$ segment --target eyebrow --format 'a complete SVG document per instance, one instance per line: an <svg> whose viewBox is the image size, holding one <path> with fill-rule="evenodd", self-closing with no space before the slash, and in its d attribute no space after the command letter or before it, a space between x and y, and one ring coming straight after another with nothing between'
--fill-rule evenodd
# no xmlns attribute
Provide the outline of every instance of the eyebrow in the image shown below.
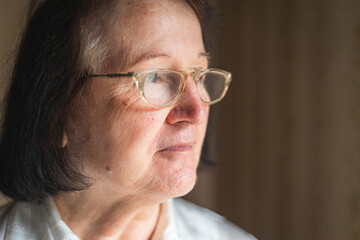
<svg viewBox="0 0 360 240"><path fill-rule="evenodd" d="M211 56L209 52L200 52L199 55L199 57L206 57L208 64L210 64Z"/></svg>
<svg viewBox="0 0 360 240"><path fill-rule="evenodd" d="M169 58L170 60L170 56L166 54L160 53L148 52L144 54L142 54L134 59L131 63L130 65L134 65L139 64L137 63L144 61L148 61L157 58Z"/></svg>
<svg viewBox="0 0 360 240"><path fill-rule="evenodd" d="M163 53L159 53L150 52L143 54L136 58L135 59L131 64L131 65L135 65L139 63L140 62L144 61L148 61L157 58L166 58L170 59L171 57L170 55ZM200 52L199 54L199 58L204 57L206 57L207 60L209 63L211 58L209 53L204 52Z"/></svg>

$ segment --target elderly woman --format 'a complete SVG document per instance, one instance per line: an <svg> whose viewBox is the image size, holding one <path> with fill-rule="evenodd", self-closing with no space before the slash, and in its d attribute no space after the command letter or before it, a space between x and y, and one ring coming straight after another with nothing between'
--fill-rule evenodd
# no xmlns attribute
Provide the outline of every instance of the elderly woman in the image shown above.
<svg viewBox="0 0 360 240"><path fill-rule="evenodd" d="M209 17L209 5L205 0L44 0L32 16L24 33L14 68L6 101L0 147L0 190L14 201L0 209L0 239L12 240L25 239L168 239L255 239L218 215L182 200L173 198L184 195L192 189L196 181L196 173L206 129L210 105L219 101L224 97L231 78L230 72L208 68L207 39L207 24Z"/></svg>

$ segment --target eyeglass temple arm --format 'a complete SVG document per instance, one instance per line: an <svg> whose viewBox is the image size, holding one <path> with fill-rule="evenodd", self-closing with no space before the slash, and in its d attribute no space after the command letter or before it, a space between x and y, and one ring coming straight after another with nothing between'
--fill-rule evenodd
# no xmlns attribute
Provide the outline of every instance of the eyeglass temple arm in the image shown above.
<svg viewBox="0 0 360 240"><path fill-rule="evenodd" d="M121 77L132 77L134 73L135 72L129 72L125 73L119 73L103 74L97 74L86 76L89 77L108 77L112 78Z"/></svg>

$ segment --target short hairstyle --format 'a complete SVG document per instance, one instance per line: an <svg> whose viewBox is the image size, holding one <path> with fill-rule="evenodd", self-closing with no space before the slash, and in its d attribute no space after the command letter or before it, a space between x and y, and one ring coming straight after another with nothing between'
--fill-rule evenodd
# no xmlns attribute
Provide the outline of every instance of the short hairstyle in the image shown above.
<svg viewBox="0 0 360 240"><path fill-rule="evenodd" d="M69 116L76 112L76 100L79 96L86 83L86 78L82 77L88 72L94 72L105 63L104 58L108 53L109 34L102 25L108 16L114 4L122 0L43 0L39 5L30 18L21 40L10 81L10 86L5 101L2 128L0 139L0 191L10 198L21 201L30 201L63 192L83 190L90 186L89 179L78 170L75 163L69 158L65 149L61 147L64 133L67 127ZM207 0L184 0L193 10L196 14L202 27L205 48L208 48L207 33L209 29L212 8Z"/></svg>

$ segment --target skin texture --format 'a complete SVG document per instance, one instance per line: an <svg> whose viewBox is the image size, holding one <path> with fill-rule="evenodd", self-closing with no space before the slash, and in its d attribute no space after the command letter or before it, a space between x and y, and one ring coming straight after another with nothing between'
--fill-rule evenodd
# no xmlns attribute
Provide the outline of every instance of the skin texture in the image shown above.
<svg viewBox="0 0 360 240"><path fill-rule="evenodd" d="M207 124L209 107L201 101L194 82L189 78L185 89L177 103L171 107L160 109L152 107L141 100L131 78L112 79L108 78L94 78L90 80L83 102L79 102L82 115L72 125L71 132L65 133L63 144L85 174L93 179L92 186L85 191L61 194L53 197L63 219L73 231L82 239L149 239L154 230L159 212L159 204L171 198L184 195L192 189L196 181L196 173ZM101 73L124 71L140 71L156 68L184 69L188 67L199 67L206 68L208 63L203 44L200 25L194 12L182 2L171 0L160 1L152 0L142 1L126 1L118 11L119 24L113 25L115 53L106 68L101 69Z"/></svg>

